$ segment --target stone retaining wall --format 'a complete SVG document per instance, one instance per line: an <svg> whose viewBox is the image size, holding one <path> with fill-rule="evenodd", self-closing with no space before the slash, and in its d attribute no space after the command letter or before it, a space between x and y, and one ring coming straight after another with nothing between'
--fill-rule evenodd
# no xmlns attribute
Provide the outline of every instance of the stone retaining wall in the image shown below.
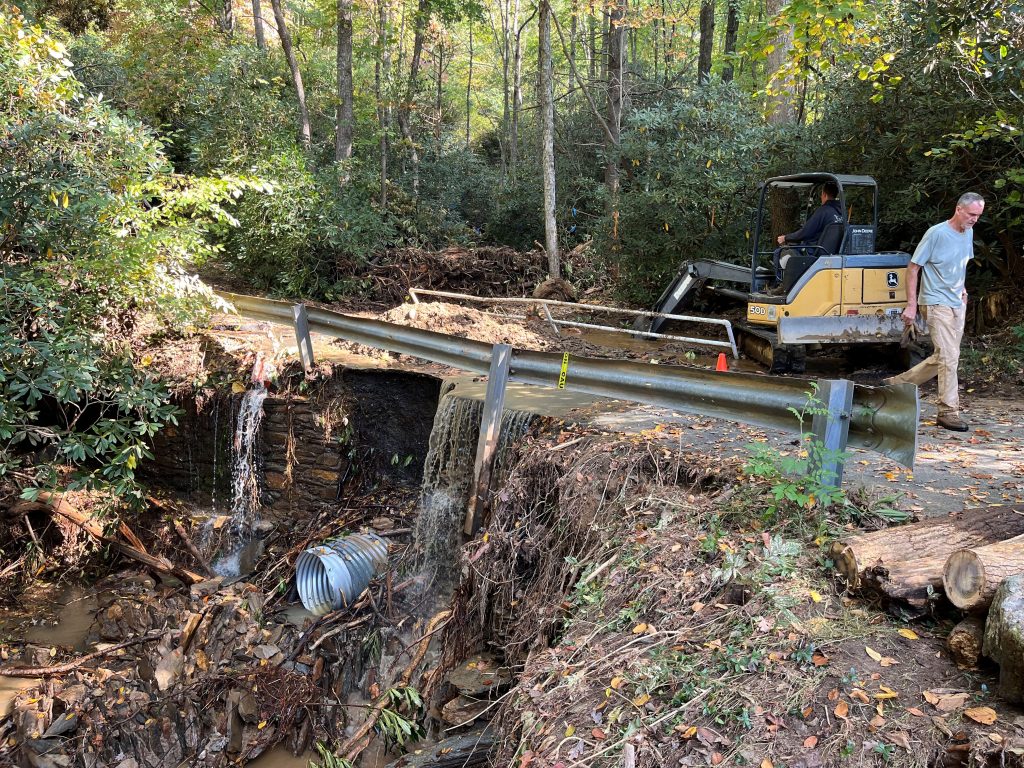
<svg viewBox="0 0 1024 768"><path fill-rule="evenodd" d="M322 504L335 503L345 493L370 490L382 483L419 487L440 389L440 379L426 375L401 371L337 369L332 377L316 384L312 391L301 395L271 391L265 401L260 449L264 493L262 517L276 521L300 519ZM198 402L194 397L178 404L185 410L178 426L162 430L153 444L155 459L143 468L143 477L149 484L189 496L194 503L230 514L231 445L241 394L207 392Z"/></svg>

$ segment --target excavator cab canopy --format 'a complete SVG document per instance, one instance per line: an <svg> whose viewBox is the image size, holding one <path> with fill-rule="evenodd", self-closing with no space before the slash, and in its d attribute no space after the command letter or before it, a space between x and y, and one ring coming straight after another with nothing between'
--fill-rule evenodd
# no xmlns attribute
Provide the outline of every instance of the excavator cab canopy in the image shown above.
<svg viewBox="0 0 1024 768"><path fill-rule="evenodd" d="M817 205L816 193L828 181L834 182L838 188L837 200L846 214L846 224L842 225L843 231L836 234L833 251L837 254L865 254L874 252L878 225L878 191L876 181L871 176L819 172L809 172L769 178L760 185L759 202L752 235L751 262L751 292L756 291L764 279L765 267L770 266L775 248L774 236L778 234L772 230L771 221L765 222L766 213L771 214L772 192L792 191L808 199L808 215Z"/></svg>

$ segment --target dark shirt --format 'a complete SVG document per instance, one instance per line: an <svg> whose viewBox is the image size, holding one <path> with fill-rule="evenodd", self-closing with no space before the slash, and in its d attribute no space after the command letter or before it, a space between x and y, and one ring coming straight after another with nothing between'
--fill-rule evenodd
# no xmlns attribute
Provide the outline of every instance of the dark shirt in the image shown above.
<svg viewBox="0 0 1024 768"><path fill-rule="evenodd" d="M818 208L807 221L803 227L795 232L785 235L785 243L790 244L812 245L816 244L826 226L833 223L845 223L845 216L837 199L830 199Z"/></svg>

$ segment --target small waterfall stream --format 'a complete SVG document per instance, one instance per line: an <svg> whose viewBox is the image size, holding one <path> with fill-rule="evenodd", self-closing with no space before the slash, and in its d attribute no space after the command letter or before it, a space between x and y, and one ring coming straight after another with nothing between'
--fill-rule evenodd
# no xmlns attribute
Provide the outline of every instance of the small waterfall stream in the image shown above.
<svg viewBox="0 0 1024 768"><path fill-rule="evenodd" d="M457 553L460 546L464 519L473 484L476 450L484 404L482 400L457 396L449 391L442 396L435 415L426 458L418 514L413 536L416 570L423 579L426 592L433 594L438 601L446 599L458 578L459 560ZM509 447L524 435L535 413L507 409L503 412L501 431L492 479L498 483L505 473Z"/></svg>
<svg viewBox="0 0 1024 768"><path fill-rule="evenodd" d="M260 520L261 492L259 473L259 437L264 414L263 405L267 392L265 385L260 382L244 393L239 410L233 442L232 491L232 508L227 534L229 538L224 544L219 555L212 565L215 574L228 578L239 576L245 569L246 555L252 552L256 527Z"/></svg>

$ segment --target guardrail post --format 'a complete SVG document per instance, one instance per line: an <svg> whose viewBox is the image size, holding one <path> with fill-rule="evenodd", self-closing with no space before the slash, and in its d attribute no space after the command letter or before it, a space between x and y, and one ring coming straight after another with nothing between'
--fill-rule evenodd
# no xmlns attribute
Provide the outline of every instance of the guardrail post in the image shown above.
<svg viewBox="0 0 1024 768"><path fill-rule="evenodd" d="M507 344L494 344L492 351L474 470L474 483L464 523L464 532L470 536L474 536L481 526L483 518L490 504L490 488L495 456L499 441L506 388L508 381L511 361L512 347Z"/></svg>
<svg viewBox="0 0 1024 768"><path fill-rule="evenodd" d="M816 398L823 404L822 411L827 407L827 412L813 414L811 429L812 436L819 442L824 450L821 456L812 451L810 471L819 473L821 477L826 478L825 484L836 489L841 488L844 465L841 454L846 450L852 413L854 393L854 383L847 379L832 380L822 379L817 382L818 388Z"/></svg>
<svg viewBox="0 0 1024 768"><path fill-rule="evenodd" d="M313 348L309 328L308 314L304 304L296 304L292 306L293 322L300 358L304 368L308 370L312 368L314 364Z"/></svg>

